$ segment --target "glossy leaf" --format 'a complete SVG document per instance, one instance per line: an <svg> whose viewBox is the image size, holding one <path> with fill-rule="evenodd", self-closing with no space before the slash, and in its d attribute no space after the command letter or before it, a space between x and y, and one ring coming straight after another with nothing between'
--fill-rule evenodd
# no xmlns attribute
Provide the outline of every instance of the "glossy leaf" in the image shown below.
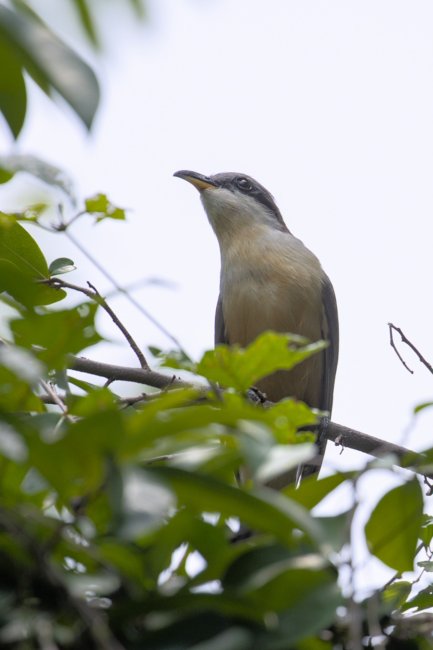
<svg viewBox="0 0 433 650"><path fill-rule="evenodd" d="M49 304L60 300L66 295L64 291L54 289L39 283L41 280L48 279L49 275L47 263L42 252L33 237L20 225L14 219L0 219L0 292L6 291L17 300L26 305L34 305Z"/></svg>
<svg viewBox="0 0 433 650"><path fill-rule="evenodd" d="M68 273L76 269L73 260L66 258L61 257L56 259L51 262L49 266L49 270L50 276L63 274Z"/></svg>
<svg viewBox="0 0 433 650"><path fill-rule="evenodd" d="M371 553L394 570L401 572L413 570L415 551L420 534L420 528L422 520L423 504L423 498L421 489L417 480L413 480L393 489L383 496L373 511L365 527L366 540Z"/></svg>

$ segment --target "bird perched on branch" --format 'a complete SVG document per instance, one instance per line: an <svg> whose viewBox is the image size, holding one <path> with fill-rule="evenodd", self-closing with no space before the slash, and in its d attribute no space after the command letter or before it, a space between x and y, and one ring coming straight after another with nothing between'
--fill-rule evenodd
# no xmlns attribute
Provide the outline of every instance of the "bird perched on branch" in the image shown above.
<svg viewBox="0 0 433 650"><path fill-rule="evenodd" d="M263 186L247 175L238 173L224 173L208 176L182 169L173 175L187 181L197 188L209 220L219 242L221 258L220 293L217 304L215 320L215 343L238 344L245 347L261 333L267 330L297 334L314 341L325 339L329 344L325 350L305 360L290 371L278 371L258 382L258 386L272 402L291 396L303 401L312 407L331 413L338 354L338 317L335 296L332 285L316 256L289 231L272 196ZM318 454L315 463L302 468L302 477L320 470L326 443L323 420L317 439Z"/></svg>

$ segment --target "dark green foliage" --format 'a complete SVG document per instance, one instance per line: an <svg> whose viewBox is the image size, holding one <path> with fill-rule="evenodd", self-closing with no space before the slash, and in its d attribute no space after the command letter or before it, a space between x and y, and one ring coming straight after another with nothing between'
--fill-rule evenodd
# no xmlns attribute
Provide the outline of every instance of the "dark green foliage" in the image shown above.
<svg viewBox="0 0 433 650"><path fill-rule="evenodd" d="M311 435L297 430L314 425L317 416L304 405L288 399L266 408L248 401L244 390L267 372L294 364L321 347L267 332L245 351L221 347L207 353L197 365L183 355L167 356L164 361L199 373L213 382L208 392L195 387L164 391L138 406L125 408L113 389L66 376L68 357L101 340L94 323L99 299L68 309L35 308L38 287L33 278L46 278L73 263L60 257L48 269L45 258L30 234L5 214L2 258L28 273L28 288L24 294L14 293L16 313L9 322L13 339L0 347L0 646L17 649L38 647L41 625L58 648L182 648L266 650L345 648L353 631L343 612L347 602L338 577L350 552L352 520L357 504L349 511L326 517L315 516L314 509L325 498L357 478L353 473L337 474L318 481L311 476L297 489L292 485L277 493L264 483L309 456ZM366 539L372 554L399 572L412 570L420 538L427 547L431 540L431 519L422 516L422 493L415 478L390 491L378 502L366 526ZM373 602L376 622L389 636L389 648L395 647L399 612L426 610L433 604L430 586L413 592L411 580L394 580L364 603L352 604L367 627ZM42 397L52 394L39 381L49 376L66 392L57 406L46 406ZM419 558L419 570L431 572L431 561ZM231 389L224 392L214 389L217 382ZM246 478L240 485L235 476L241 471ZM413 636L421 639L415 626Z"/></svg>

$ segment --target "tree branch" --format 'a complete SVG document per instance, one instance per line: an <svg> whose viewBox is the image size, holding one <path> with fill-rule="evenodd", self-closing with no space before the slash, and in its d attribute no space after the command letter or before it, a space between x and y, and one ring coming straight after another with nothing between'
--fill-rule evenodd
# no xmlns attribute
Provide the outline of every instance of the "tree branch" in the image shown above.
<svg viewBox="0 0 433 650"><path fill-rule="evenodd" d="M418 471L415 467L425 465L428 461L425 455L395 444L339 424L330 421L324 434L327 439L344 448L348 448L380 458L391 454L397 457L398 461L396 465L403 468ZM153 371L147 371L143 369L118 366L71 355L68 367L73 370L87 373L119 381L128 381L143 384L160 389L194 387L192 383L185 381L174 375L167 375ZM433 479L433 471L426 474L421 474ZM313 465L315 458L308 462ZM270 401L264 404L271 405Z"/></svg>
<svg viewBox="0 0 433 650"><path fill-rule="evenodd" d="M167 375L154 371L143 368L137 368L118 366L88 359L87 358L70 355L69 358L68 368L79 372L83 372L106 378L111 380L122 381L126 381L143 384L149 386L160 389L187 387L191 387L192 384L184 381L173 375Z"/></svg>
<svg viewBox="0 0 433 650"><path fill-rule="evenodd" d="M54 288L61 289L70 289L84 294L103 308L123 334L129 345L137 357L142 368L146 370L151 370L142 352L129 332L103 297L92 284L88 282L89 289L69 283L57 277L53 277L46 281L45 283Z"/></svg>
<svg viewBox="0 0 433 650"><path fill-rule="evenodd" d="M395 344L393 336L393 331L395 331L401 336L401 340L404 344L408 345L417 356L420 362L433 374L433 369L432 365L428 362L415 346L405 335L402 330L391 323L388 323L390 335L390 344L396 353L398 357L406 369L407 369L412 375L414 371L410 369L400 354Z"/></svg>

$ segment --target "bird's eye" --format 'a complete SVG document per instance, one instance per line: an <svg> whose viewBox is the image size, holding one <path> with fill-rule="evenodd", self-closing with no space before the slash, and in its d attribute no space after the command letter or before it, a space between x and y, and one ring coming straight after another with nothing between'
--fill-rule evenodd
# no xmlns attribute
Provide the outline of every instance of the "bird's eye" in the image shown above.
<svg viewBox="0 0 433 650"><path fill-rule="evenodd" d="M243 191L250 191L254 188L253 187L251 183L247 178L243 177L240 177L236 179L236 183L237 187Z"/></svg>

